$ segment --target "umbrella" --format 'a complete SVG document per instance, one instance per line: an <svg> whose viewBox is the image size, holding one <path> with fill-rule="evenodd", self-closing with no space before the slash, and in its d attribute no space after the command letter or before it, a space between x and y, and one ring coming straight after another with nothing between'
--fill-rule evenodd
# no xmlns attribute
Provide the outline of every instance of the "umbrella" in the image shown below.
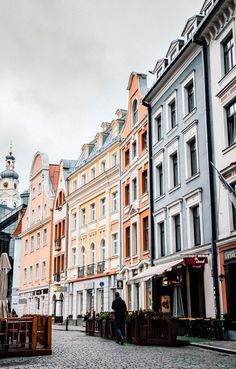
<svg viewBox="0 0 236 369"><path fill-rule="evenodd" d="M6 318L7 316L8 311L7 302L8 280L8 273L11 269L11 267L9 259L7 253L2 253L0 257L0 317Z"/></svg>

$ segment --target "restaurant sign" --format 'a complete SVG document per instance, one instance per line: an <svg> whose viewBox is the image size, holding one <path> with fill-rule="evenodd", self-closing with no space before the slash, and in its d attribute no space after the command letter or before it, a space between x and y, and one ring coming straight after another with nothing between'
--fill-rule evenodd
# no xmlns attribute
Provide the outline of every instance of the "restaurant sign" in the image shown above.
<svg viewBox="0 0 236 369"><path fill-rule="evenodd" d="M203 256L194 256L192 257L185 257L184 259L184 263L187 267L188 266L195 268L201 268L204 264L208 263L208 261L207 257Z"/></svg>
<svg viewBox="0 0 236 369"><path fill-rule="evenodd" d="M233 260L234 259L236 259L236 249L231 249L233 250L228 250L224 252L224 258L225 262L229 262Z"/></svg>
<svg viewBox="0 0 236 369"><path fill-rule="evenodd" d="M55 291L53 292L67 292L67 287L65 286L54 286L53 290Z"/></svg>

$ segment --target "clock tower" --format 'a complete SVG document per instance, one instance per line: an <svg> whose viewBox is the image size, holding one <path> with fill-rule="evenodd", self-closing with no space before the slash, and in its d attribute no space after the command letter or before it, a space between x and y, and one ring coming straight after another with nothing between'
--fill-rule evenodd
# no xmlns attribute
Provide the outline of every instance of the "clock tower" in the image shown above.
<svg viewBox="0 0 236 369"><path fill-rule="evenodd" d="M8 155L6 156L6 160L5 164L6 168L4 171L0 172L0 204L6 206L10 208L15 208L19 206L20 204L20 195L18 190L19 182L18 180L19 176L15 171L15 158L13 155L12 151L12 147L10 147L10 151Z"/></svg>

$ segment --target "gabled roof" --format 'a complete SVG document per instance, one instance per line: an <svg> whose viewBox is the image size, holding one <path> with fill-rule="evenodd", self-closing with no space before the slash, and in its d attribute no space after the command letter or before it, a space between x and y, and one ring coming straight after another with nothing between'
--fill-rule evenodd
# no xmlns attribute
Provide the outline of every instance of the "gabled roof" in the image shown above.
<svg viewBox="0 0 236 369"><path fill-rule="evenodd" d="M164 66L166 66L168 64L168 60L166 58L162 58L162 59L157 60L156 64L152 72L151 70L152 75L153 74L155 74L162 65L164 62Z"/></svg>
<svg viewBox="0 0 236 369"><path fill-rule="evenodd" d="M204 15L204 11L208 6L211 2L212 4L212 0L205 0L202 7L200 11L201 12L199 13Z"/></svg>
<svg viewBox="0 0 236 369"><path fill-rule="evenodd" d="M49 164L49 175L50 179L54 192L56 192L58 184L59 179L60 165L56 164L57 165L53 164Z"/></svg>
<svg viewBox="0 0 236 369"><path fill-rule="evenodd" d="M146 82L146 79L147 75L142 73L132 72L130 75L128 83L127 90L129 90L130 89L133 77L136 76L139 78L140 82L140 90L142 90L143 86L142 87L142 82L140 81L145 80ZM142 91L140 91L141 93L142 95Z"/></svg>
<svg viewBox="0 0 236 369"><path fill-rule="evenodd" d="M199 24L203 17L202 15L195 15L193 16L187 20L187 22L182 32L181 36L184 37L187 31L195 22L196 20L198 25Z"/></svg>
<svg viewBox="0 0 236 369"><path fill-rule="evenodd" d="M167 57L171 54L172 48L173 50L175 46L179 44L181 49L182 45L183 47L184 41L183 39L175 39L177 40L173 40L170 45L166 55L166 58L169 58Z"/></svg>
<svg viewBox="0 0 236 369"><path fill-rule="evenodd" d="M24 215L26 211L26 208L23 208L19 217L19 219L17 223L16 227L12 234L13 237L16 238L21 234L22 230L22 220Z"/></svg>

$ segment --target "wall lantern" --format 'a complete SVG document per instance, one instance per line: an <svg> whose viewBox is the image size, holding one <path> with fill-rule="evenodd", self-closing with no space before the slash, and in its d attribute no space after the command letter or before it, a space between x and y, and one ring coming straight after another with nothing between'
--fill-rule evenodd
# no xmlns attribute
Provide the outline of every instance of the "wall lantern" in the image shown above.
<svg viewBox="0 0 236 369"><path fill-rule="evenodd" d="M218 276L220 282L223 282L225 279L225 275L221 274Z"/></svg>

